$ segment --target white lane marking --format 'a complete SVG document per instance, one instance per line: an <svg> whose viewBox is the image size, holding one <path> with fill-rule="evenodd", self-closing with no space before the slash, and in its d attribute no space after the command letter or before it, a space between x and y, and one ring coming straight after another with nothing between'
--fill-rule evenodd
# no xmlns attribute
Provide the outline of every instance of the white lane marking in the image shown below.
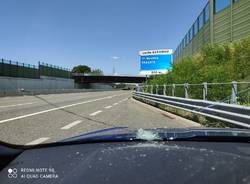
<svg viewBox="0 0 250 184"><path fill-rule="evenodd" d="M124 99L123 99L118 102L119 103L126 102L124 101L128 100L128 98Z"/></svg>
<svg viewBox="0 0 250 184"><path fill-rule="evenodd" d="M119 104L117 103L112 104L115 106Z"/></svg>
<svg viewBox="0 0 250 184"><path fill-rule="evenodd" d="M97 111L95 112L90 114L90 116L94 116L102 112L100 109L99 111Z"/></svg>
<svg viewBox="0 0 250 184"><path fill-rule="evenodd" d="M82 120L78 120L76 121L75 121L61 128L61 129L66 130L72 128L72 127L77 125L78 124L82 122Z"/></svg>
<svg viewBox="0 0 250 184"><path fill-rule="evenodd" d="M106 106L105 109L109 109L113 107L111 106Z"/></svg>
<svg viewBox="0 0 250 184"><path fill-rule="evenodd" d="M41 137L43 138L39 138L35 140L25 144L26 145L34 145L39 144L51 138L47 137Z"/></svg>
<svg viewBox="0 0 250 184"><path fill-rule="evenodd" d="M125 94L121 94L119 95L114 95L101 98L85 101L77 103L64 106L50 109L42 111L41 111L34 113L24 115L8 119L2 120L0 120L0 124L3 123L15 120L22 119L28 117L37 115L53 111L70 107L84 104L98 101L111 98L116 96L120 96Z"/></svg>
<svg viewBox="0 0 250 184"><path fill-rule="evenodd" d="M21 106L33 104L34 103L24 103L20 104L16 104L10 105L0 106L0 108L4 108L11 107Z"/></svg>

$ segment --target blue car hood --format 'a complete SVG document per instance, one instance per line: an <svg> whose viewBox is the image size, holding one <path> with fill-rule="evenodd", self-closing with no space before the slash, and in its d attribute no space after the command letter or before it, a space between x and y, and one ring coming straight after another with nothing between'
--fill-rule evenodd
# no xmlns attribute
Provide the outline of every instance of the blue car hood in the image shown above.
<svg viewBox="0 0 250 184"><path fill-rule="evenodd" d="M65 139L59 142L86 141L86 142L91 141L118 141L141 140L151 141L158 140L167 140L188 139L196 137L237 137L237 138L241 137L245 137L250 138L250 130L244 129L237 129L215 128L174 128L170 129L166 128L142 129L131 129L127 127L111 127L113 128L108 128L87 133L85 133Z"/></svg>

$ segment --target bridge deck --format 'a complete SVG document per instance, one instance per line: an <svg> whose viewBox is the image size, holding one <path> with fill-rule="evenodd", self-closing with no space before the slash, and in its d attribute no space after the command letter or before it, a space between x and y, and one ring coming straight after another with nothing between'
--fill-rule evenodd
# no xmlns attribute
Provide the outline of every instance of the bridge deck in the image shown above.
<svg viewBox="0 0 250 184"><path fill-rule="evenodd" d="M141 83L146 81L146 77L142 76L84 76L77 75L73 76L73 80L74 79L76 83Z"/></svg>

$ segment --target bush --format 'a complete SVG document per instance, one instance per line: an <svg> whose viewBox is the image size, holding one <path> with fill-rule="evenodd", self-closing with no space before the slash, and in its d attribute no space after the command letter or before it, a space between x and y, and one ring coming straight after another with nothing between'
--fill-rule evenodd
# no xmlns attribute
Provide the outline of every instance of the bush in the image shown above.
<svg viewBox="0 0 250 184"><path fill-rule="evenodd" d="M156 84L160 85L167 84L180 84L184 83L195 84L199 84L203 82L214 83L219 82L244 81L250 80L250 37L248 38L234 43L219 45L206 45L202 47L199 53L191 57L183 58L181 62L174 64L172 71L167 74L159 76L156 76L152 79L148 81L148 84ZM228 89L221 90L223 89L221 87L210 90L210 94L213 94L214 98L210 100L212 100L225 98L229 94L231 93L231 89L229 85ZM192 97L200 97L201 90L192 90Z"/></svg>

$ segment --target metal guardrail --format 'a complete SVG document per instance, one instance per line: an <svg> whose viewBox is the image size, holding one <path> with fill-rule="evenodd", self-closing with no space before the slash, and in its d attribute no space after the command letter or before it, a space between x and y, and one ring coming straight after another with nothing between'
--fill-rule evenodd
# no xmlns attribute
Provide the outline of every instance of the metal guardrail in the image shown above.
<svg viewBox="0 0 250 184"><path fill-rule="evenodd" d="M133 95L134 97L165 105L187 111L193 113L198 114L218 120L230 123L244 127L250 128L250 107L248 107L237 105L222 103L203 100L197 100L184 98L167 96L155 94L151 94L142 92L134 92Z"/></svg>
<svg viewBox="0 0 250 184"><path fill-rule="evenodd" d="M233 82L219 83L209 83L205 82L201 84L190 84L188 83L180 84L148 85L144 85L138 86L137 91L141 92L145 92L153 94L158 94L167 96L180 97L190 99L199 99L213 101L234 104L246 105L250 105L250 82L241 82L231 81Z"/></svg>

